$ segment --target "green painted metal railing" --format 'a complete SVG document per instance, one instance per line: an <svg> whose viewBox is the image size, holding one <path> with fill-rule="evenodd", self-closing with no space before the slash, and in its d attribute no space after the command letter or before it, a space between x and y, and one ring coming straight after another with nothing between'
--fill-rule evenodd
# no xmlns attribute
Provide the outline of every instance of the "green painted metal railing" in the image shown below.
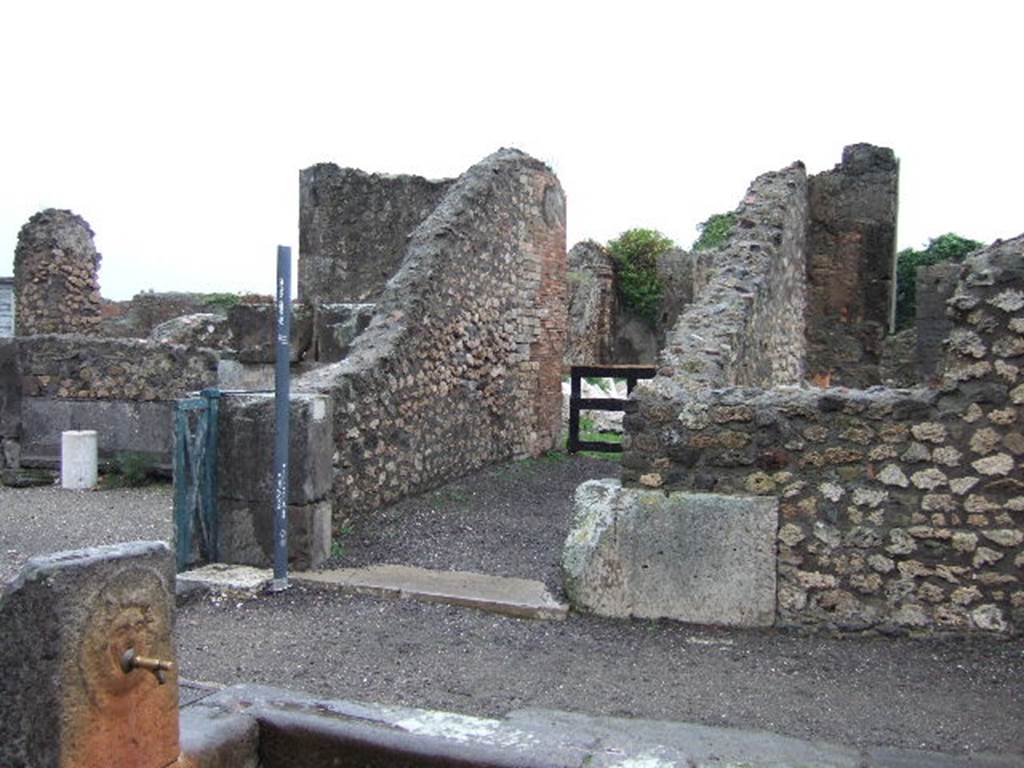
<svg viewBox="0 0 1024 768"><path fill-rule="evenodd" d="M197 397L183 399L176 402L174 412L175 441L174 458L174 509L177 567L179 571L183 570L198 558L206 562L217 562L219 558L219 530L217 508L217 449L219 401L222 393L217 388L203 389Z"/></svg>

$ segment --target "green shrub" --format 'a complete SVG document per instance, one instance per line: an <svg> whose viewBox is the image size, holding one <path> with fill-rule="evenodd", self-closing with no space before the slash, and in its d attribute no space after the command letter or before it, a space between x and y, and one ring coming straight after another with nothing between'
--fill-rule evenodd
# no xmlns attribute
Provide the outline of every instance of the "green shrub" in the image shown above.
<svg viewBox="0 0 1024 768"><path fill-rule="evenodd" d="M701 251L716 248L727 241L736 223L736 215L732 212L713 215L697 227L701 234L693 243L691 251Z"/></svg>
<svg viewBox="0 0 1024 768"><path fill-rule="evenodd" d="M241 303L242 299L238 294L232 293L210 293L203 296L203 302L207 307L224 312Z"/></svg>
<svg viewBox="0 0 1024 768"><path fill-rule="evenodd" d="M896 323L898 331L914 325L916 313L916 272L919 267L952 261L961 262L970 253L982 247L983 243L962 237L953 233L948 233L939 237L931 239L924 250L904 249L897 256Z"/></svg>
<svg viewBox="0 0 1024 768"><path fill-rule="evenodd" d="M656 323L659 303L664 289L657 272L657 258L675 245L672 241L656 230L638 228L625 231L616 239L608 242L608 248L617 265L617 284L620 297L625 305L638 315L652 324Z"/></svg>
<svg viewBox="0 0 1024 768"><path fill-rule="evenodd" d="M156 480L156 465L153 459L144 453L132 452L120 452L115 455L112 468L104 477L102 485L107 488L138 487L148 485Z"/></svg>

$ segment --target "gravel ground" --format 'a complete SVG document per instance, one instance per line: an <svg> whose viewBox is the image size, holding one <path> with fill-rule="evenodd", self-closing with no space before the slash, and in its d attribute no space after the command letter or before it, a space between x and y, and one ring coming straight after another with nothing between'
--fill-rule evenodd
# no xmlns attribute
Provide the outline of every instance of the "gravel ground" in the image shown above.
<svg viewBox="0 0 1024 768"><path fill-rule="evenodd" d="M35 555L131 540L170 540L173 533L171 485L164 484L132 489L76 491L64 490L57 486L18 489L0 486L0 584L14 577L28 558Z"/></svg>
<svg viewBox="0 0 1024 768"><path fill-rule="evenodd" d="M622 622L575 615L563 622L526 621L444 606L347 596L315 588L294 586L286 592L254 599L192 598L179 606L176 632L183 678L221 683L265 683L326 696L495 715L526 706L751 728L860 746L888 745L950 752L1024 754L1024 639L928 639L857 637L842 639L775 632L726 630L661 622ZM576 485L586 478L615 475L617 464L584 459L534 460L495 467L375 514L349 520L337 562L346 565L392 562L538 578L558 589L558 559ZM138 490L75 493L52 489L0 490L0 578L10 577L30 554L133 538L167 538L170 534L171 491L165 486Z"/></svg>
<svg viewBox="0 0 1024 768"><path fill-rule="evenodd" d="M563 595L559 561L571 518L573 493L579 484L589 479L620 476L620 464L586 457L569 458L564 454L551 454L546 457L490 467L434 491L402 501L386 509L353 518L342 524L334 556L324 567L355 567L381 563L394 563L446 570L465 570L544 581L553 595Z"/></svg>

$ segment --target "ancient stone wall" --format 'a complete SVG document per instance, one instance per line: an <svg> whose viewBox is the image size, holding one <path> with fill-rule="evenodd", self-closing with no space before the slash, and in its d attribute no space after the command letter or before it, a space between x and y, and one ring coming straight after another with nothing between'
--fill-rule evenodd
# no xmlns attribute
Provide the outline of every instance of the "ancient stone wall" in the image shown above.
<svg viewBox="0 0 1024 768"><path fill-rule="evenodd" d="M309 303L338 303L371 301L381 294L387 281L397 272L405 255L409 236L437 206L452 184L451 180L435 181L416 176L371 174L326 163L308 168L300 172L300 248L298 268L298 298Z"/></svg>
<svg viewBox="0 0 1024 768"><path fill-rule="evenodd" d="M662 287L662 294L654 322L633 312L618 296L614 260L605 248L592 241L583 241L569 251L569 335L565 359L565 365L634 364L654 364L669 332L686 306L693 302L694 256L675 247L658 256L657 271Z"/></svg>
<svg viewBox="0 0 1024 768"><path fill-rule="evenodd" d="M84 219L66 210L47 209L32 216L20 231L15 253L16 328L19 335L46 333L95 333L100 321L100 295L98 281L98 270L101 257L94 245L92 231Z"/></svg>
<svg viewBox="0 0 1024 768"><path fill-rule="evenodd" d="M77 335L45 334L29 337L19 337L19 366L23 396L32 397L152 401L177 399L185 393L217 384L217 354L209 350L156 344L130 339L85 338Z"/></svg>
<svg viewBox="0 0 1024 768"><path fill-rule="evenodd" d="M1024 483L1020 482L1024 440L1024 236L995 244L967 260L949 305L954 319L941 386L936 389L707 389L697 392L665 376L640 384L634 395L636 411L627 415L622 482L654 488L779 497L778 624L830 625L842 629L940 629L1012 632L1024 627Z"/></svg>
<svg viewBox="0 0 1024 768"><path fill-rule="evenodd" d="M378 300L373 320L343 361L314 371L294 381L295 391L329 393L334 401L334 439L338 445L334 495L336 512L365 511L493 461L541 453L554 447L560 432L560 383L566 332L566 273L564 197L557 179L545 165L516 150L501 150L477 164L451 185L441 203L409 237L401 267Z"/></svg>
<svg viewBox="0 0 1024 768"><path fill-rule="evenodd" d="M914 366L917 384L936 381L942 372L942 365L945 355L944 342L952 328L952 321L948 313L947 302L955 290L958 283L961 265L957 263L942 263L918 268L916 275L915 334Z"/></svg>
<svg viewBox="0 0 1024 768"><path fill-rule="evenodd" d="M892 300L898 196L898 163L891 149L862 144L845 147L841 163L832 170L809 178L810 220L807 242L807 371L812 375L829 377L833 384L861 388L880 383L878 364L889 323Z"/></svg>
<svg viewBox="0 0 1024 768"><path fill-rule="evenodd" d="M14 320L15 310L15 296L14 291L13 278L0 278L0 338L5 338L13 336L15 332Z"/></svg>
<svg viewBox="0 0 1024 768"><path fill-rule="evenodd" d="M0 339L0 469L18 468L20 461L21 416L21 383L18 365L18 348L16 339Z"/></svg>
<svg viewBox="0 0 1024 768"><path fill-rule="evenodd" d="M798 382L802 379L804 352L804 251L807 216L807 187L803 164L797 163L781 171L765 174L754 181L736 212L737 224L727 243L701 259L697 299L684 311L668 335L660 360L660 373L689 388L738 384L767 386Z"/></svg>
<svg viewBox="0 0 1024 768"><path fill-rule="evenodd" d="M567 280L569 297L568 312L568 333L565 357L565 366L610 364L613 360L612 349L617 305L615 289L615 271L613 259L604 247L593 241L584 241L576 244L569 252Z"/></svg>

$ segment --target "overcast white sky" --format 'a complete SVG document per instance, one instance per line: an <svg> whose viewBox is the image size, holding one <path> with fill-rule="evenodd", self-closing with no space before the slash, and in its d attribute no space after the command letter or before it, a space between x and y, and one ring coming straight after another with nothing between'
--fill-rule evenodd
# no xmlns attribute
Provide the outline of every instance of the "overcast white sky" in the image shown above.
<svg viewBox="0 0 1024 768"><path fill-rule="evenodd" d="M0 275L11 274L17 231L33 212L48 207L71 208L92 224L103 259L99 280L105 297L122 299L144 289L273 292L276 244L297 246L298 170L321 160L382 172L452 177L500 146L517 146L552 165L568 197L569 244L586 237L604 241L633 226L656 227L687 247L708 214L733 209L754 176L801 158L814 173L838 163L843 145L864 140L893 147L901 160L900 247L915 246L948 230L985 241L1024 232L1022 50L1024 2L693 2L369 2L25 2L0 5Z"/></svg>

